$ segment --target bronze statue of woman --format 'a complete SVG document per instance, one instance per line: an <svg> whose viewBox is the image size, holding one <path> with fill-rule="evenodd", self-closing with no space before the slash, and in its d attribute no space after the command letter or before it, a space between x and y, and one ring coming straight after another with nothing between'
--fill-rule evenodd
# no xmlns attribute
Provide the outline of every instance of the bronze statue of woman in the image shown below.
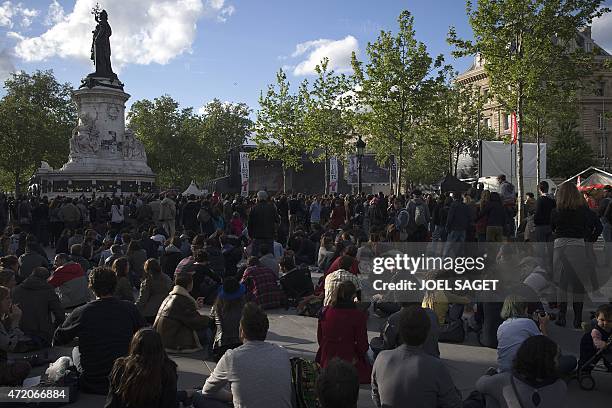
<svg viewBox="0 0 612 408"><path fill-rule="evenodd" d="M109 38L112 34L111 28L108 22L108 16L106 11L102 10L99 15L96 13L95 19L98 24L93 32L92 53L91 58L94 62L96 70L91 76L101 77L113 79L117 78L116 74L112 70L110 58L111 54L110 42Z"/></svg>

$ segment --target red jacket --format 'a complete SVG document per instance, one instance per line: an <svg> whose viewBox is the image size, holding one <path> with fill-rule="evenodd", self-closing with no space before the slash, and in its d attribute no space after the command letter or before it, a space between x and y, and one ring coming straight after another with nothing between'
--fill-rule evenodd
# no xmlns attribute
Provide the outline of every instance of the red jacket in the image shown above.
<svg viewBox="0 0 612 408"><path fill-rule="evenodd" d="M342 256L338 256L332 263L324 274L326 276L333 272L334 272L341 268L339 267ZM352 274L357 275L360 273L359 270L359 262L355 259L352 264L349 270Z"/></svg>
<svg viewBox="0 0 612 408"><path fill-rule="evenodd" d="M69 281L76 278L84 276L85 274L80 264L72 262L70 262L60 267L55 270L48 280L48 283L52 286L56 288Z"/></svg>
<svg viewBox="0 0 612 408"><path fill-rule="evenodd" d="M366 353L369 347L367 333L367 315L365 311L353 308L349 309L329 307L324 309L319 320L317 336L319 348L315 359L324 369L332 358L338 357L354 365L358 371L360 383L368 385L371 381L371 373L372 369L366 357Z"/></svg>

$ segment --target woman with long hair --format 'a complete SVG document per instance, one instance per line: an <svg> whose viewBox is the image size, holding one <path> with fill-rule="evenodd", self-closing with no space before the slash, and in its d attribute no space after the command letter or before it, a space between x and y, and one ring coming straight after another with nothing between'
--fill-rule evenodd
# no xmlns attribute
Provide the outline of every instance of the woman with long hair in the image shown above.
<svg viewBox="0 0 612 408"><path fill-rule="evenodd" d="M156 407L163 408L178 407L178 402L187 400L187 393L183 391L177 393L177 366L167 355L164 349L160 335L154 330L150 328L143 328L134 334L129 347L129 354L116 360L110 375L110 383L105 408L116 408L125 407L133 408Z"/></svg>
<svg viewBox="0 0 612 408"><path fill-rule="evenodd" d="M31 370L30 364L24 361L8 362L7 355L8 352L13 352L19 343L19 340L23 333L19 330L19 326L22 314L21 309L16 305L12 304L10 290L4 286L0 286L0 385L5 386L20 386Z"/></svg>
<svg viewBox="0 0 612 408"><path fill-rule="evenodd" d="M580 328L582 321L583 298L585 290L583 285L588 279L589 273L586 269L584 261L586 252L584 239L588 232L589 216L586 203L574 183L564 183L559 186L556 193L556 205L551 214L551 228L554 235L553 266L553 283L558 286L557 299L560 303L560 312L556 324L562 326L566 325L567 298L569 293L573 294L574 328Z"/></svg>
<svg viewBox="0 0 612 408"><path fill-rule="evenodd" d="M121 300L126 300L134 303L134 297L131 285L129 279L130 264L128 258L124 257L120 257L114 261L112 265L112 269L115 273L117 277L117 283L114 294L115 297Z"/></svg>
<svg viewBox="0 0 612 408"><path fill-rule="evenodd" d="M246 288L233 277L228 277L223 280L223 285L219 288L217 297L215 302L211 309L210 318L215 321L216 330L213 343L213 354L218 360L227 350L243 345L240 337L239 328L242 311L245 301Z"/></svg>
<svg viewBox="0 0 612 408"><path fill-rule="evenodd" d="M367 313L357 307L356 301L357 297L357 288L351 281L344 281L336 289L330 306L323 309L318 324L317 338L319 346L315 360L324 368L335 356L354 365L359 373L360 383L369 384L372 368L365 356L369 346L367 332Z"/></svg>
<svg viewBox="0 0 612 408"><path fill-rule="evenodd" d="M147 255L146 250L142 249L140 241L135 240L131 240L128 245L126 255L129 260L131 269L130 280L134 287L138 288L144 272L144 264L147 259Z"/></svg>
<svg viewBox="0 0 612 408"><path fill-rule="evenodd" d="M147 322L152 324L162 303L174 285L167 274L162 273L161 267L159 261L155 258L149 258L144 265L144 270L143 279L140 286L139 296L135 303L137 307Z"/></svg>

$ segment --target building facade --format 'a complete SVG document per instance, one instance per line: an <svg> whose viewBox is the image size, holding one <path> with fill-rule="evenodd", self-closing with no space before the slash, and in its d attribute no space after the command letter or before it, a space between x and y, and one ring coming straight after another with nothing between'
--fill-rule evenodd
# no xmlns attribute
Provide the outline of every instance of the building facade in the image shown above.
<svg viewBox="0 0 612 408"><path fill-rule="evenodd" d="M590 83L590 91L582 91L578 100L579 108L578 131L591 147L594 153L597 165L606 169L612 168L612 140L610 140L610 130L612 110L612 71L603 69L603 61L612 60L612 56L595 43L591 37L591 28L587 27L577 33L573 47L579 47L590 53L596 49L599 55L594 57L599 68L588 78L584 78L585 83ZM456 82L463 85L471 85L479 88L482 95L488 98L482 112L481 121L482 125L492 129L500 139L510 137L512 120L510 112L506 112L489 92L489 81L485 71L483 58L477 55L469 69L457 77ZM553 137L545 135L542 142L550 143L554 142Z"/></svg>

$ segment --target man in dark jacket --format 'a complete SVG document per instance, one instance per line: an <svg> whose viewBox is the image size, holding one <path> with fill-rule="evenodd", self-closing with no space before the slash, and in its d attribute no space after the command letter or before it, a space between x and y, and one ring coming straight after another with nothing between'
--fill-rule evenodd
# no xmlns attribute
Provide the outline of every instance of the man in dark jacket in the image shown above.
<svg viewBox="0 0 612 408"><path fill-rule="evenodd" d="M19 273L17 277L18 281L22 281L28 277L32 272L34 268L41 267L47 268L49 266L49 262L47 258L42 256L35 251L33 242L28 242L26 245L25 253L19 257L19 265L20 263Z"/></svg>
<svg viewBox="0 0 612 408"><path fill-rule="evenodd" d="M538 252L544 266L550 271L552 270L552 254L553 250L552 245L548 243L553 241L553 236L550 223L552 210L556 207L555 199L549 196L549 184L545 181L541 181L538 186L540 195L536 201L536 207L534 217L535 234L536 250Z"/></svg>
<svg viewBox="0 0 612 408"><path fill-rule="evenodd" d="M259 256L259 248L264 245L270 248L270 252L273 252L273 243L277 225L279 222L279 218L277 210L273 204L269 201L267 192L263 191L259 191L257 195L257 204L252 208L248 218L248 233L253 242L253 256Z"/></svg>
<svg viewBox="0 0 612 408"><path fill-rule="evenodd" d="M96 299L74 310L56 331L53 340L54 346L68 344L77 336L79 340L79 345L73 349L73 359L77 368L80 372L79 385L82 391L97 394L107 395L108 391L108 378L115 360L128 354L129 345L134 333L144 326L145 322L134 304L116 299L113 295L117 282L116 274L110 269L105 267L96 267L91 272L89 279L89 286L95 295Z"/></svg>
<svg viewBox="0 0 612 408"><path fill-rule="evenodd" d="M19 305L23 313L20 323L20 327L23 332L31 337L39 346L39 348L50 346L54 331L65 319L64 311L59 298L54 289L47 281L49 274L48 268L40 267L36 267L32 272L22 283L14 288L12 296L13 302ZM51 313L54 317L54 322L51 321Z"/></svg>
<svg viewBox="0 0 612 408"><path fill-rule="evenodd" d="M459 246L466 240L466 233L469 226L472 222L472 214L468 206L462 201L460 193L453 193L453 201L450 207L447 219L446 228L448 233L447 240L444 250L444 256L454 255L458 255Z"/></svg>

